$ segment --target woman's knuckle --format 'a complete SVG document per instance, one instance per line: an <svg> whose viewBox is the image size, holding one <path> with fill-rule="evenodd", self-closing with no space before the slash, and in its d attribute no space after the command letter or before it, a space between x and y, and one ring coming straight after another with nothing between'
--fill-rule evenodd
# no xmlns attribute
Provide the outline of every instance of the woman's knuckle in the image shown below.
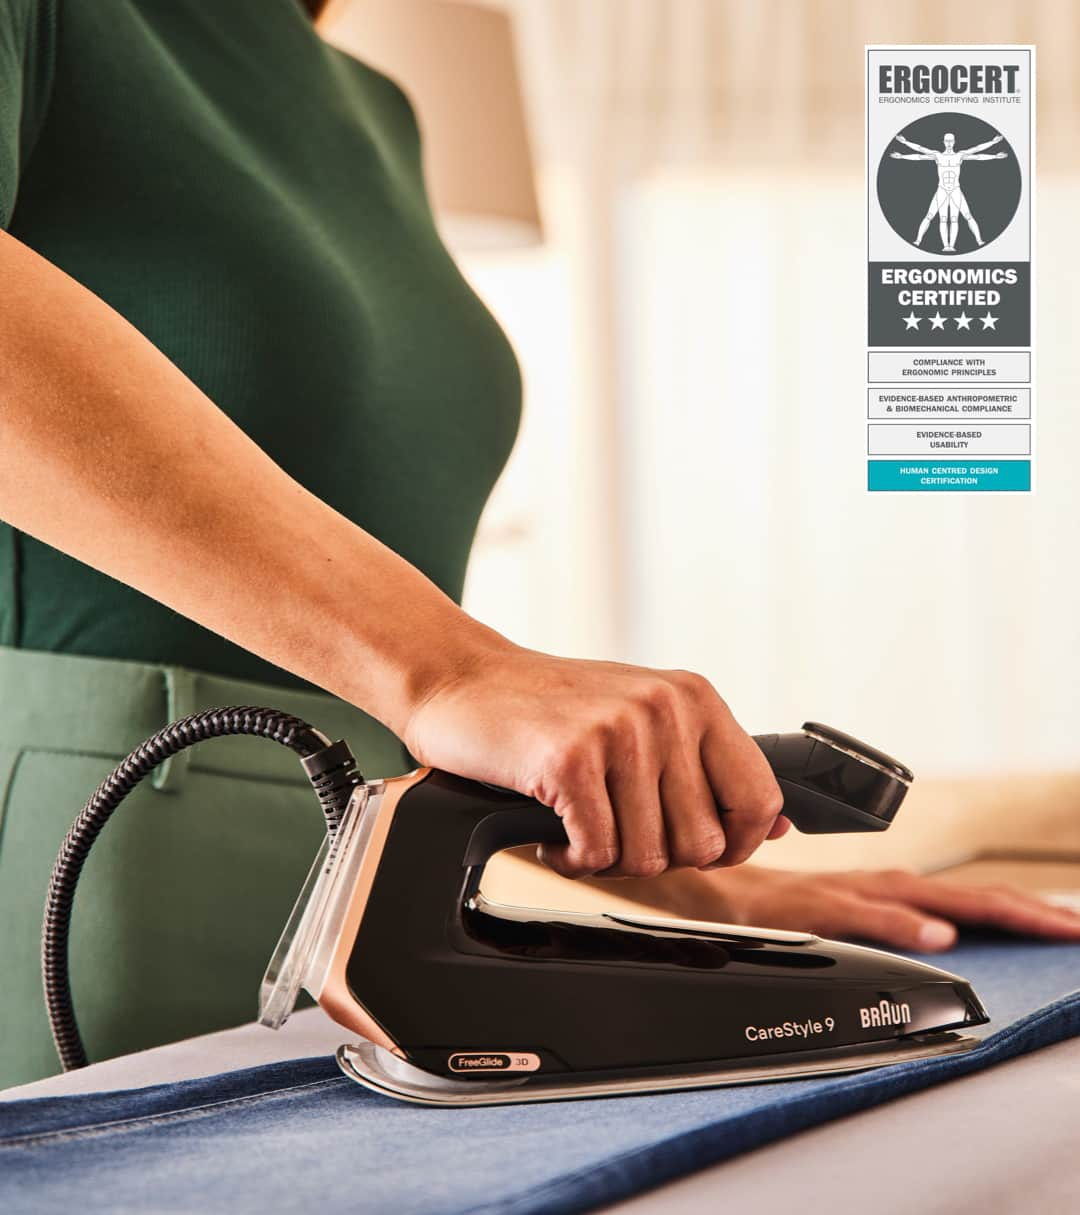
<svg viewBox="0 0 1080 1215"><path fill-rule="evenodd" d="M609 741L610 745L617 748L621 759L634 758L643 750L650 733L650 716L647 710L634 704L625 704L612 716Z"/></svg>
<svg viewBox="0 0 1080 1215"><path fill-rule="evenodd" d="M638 691L637 696L638 702L651 719L667 720L674 717L679 697L677 690L667 679L656 678L645 682Z"/></svg>
<svg viewBox="0 0 1080 1215"><path fill-rule="evenodd" d="M590 755L601 755L607 752L612 745L627 729L628 717L624 710L617 710L600 715L585 728L583 742Z"/></svg>
<svg viewBox="0 0 1080 1215"><path fill-rule="evenodd" d="M694 837L683 842L678 850L680 864L689 867L701 867L716 861L725 851L727 842L723 835L718 833L706 833Z"/></svg>
<svg viewBox="0 0 1080 1215"><path fill-rule="evenodd" d="M758 816L765 820L772 821L782 812L784 804L784 796L782 791L776 783L762 792L759 799Z"/></svg>
<svg viewBox="0 0 1080 1215"><path fill-rule="evenodd" d="M756 823L770 823L781 813L784 803L783 793L778 786L760 788L727 808L739 814L743 819Z"/></svg>
<svg viewBox="0 0 1080 1215"><path fill-rule="evenodd" d="M628 855L624 854L620 859L618 868L623 876L634 878L652 878L658 876L668 868L668 860L665 854L653 852Z"/></svg>
<svg viewBox="0 0 1080 1215"><path fill-rule="evenodd" d="M726 850L724 846L703 847L696 850L690 864L696 868L703 868L724 858Z"/></svg>
<svg viewBox="0 0 1080 1215"><path fill-rule="evenodd" d="M569 785L574 784L580 775L582 762L582 754L580 748L572 744L564 744L552 750L544 767L558 787L565 789Z"/></svg>
<svg viewBox="0 0 1080 1215"><path fill-rule="evenodd" d="M595 726L591 726L583 732L569 739L564 740L552 751L548 766L555 779L563 786L577 786L590 779L599 766L597 760L599 745Z"/></svg>
<svg viewBox="0 0 1080 1215"><path fill-rule="evenodd" d="M581 862L587 872L596 873L613 867L619 861L619 851L615 846L606 844L593 844L585 847L581 854Z"/></svg>
<svg viewBox="0 0 1080 1215"><path fill-rule="evenodd" d="M719 699L710 681L698 672L683 670L676 672L680 684L686 694L697 703Z"/></svg>

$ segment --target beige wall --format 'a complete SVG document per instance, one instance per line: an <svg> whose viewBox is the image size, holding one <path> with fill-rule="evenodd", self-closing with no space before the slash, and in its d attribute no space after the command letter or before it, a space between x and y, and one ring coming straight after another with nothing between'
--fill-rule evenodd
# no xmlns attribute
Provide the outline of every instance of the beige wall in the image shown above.
<svg viewBox="0 0 1080 1215"><path fill-rule="evenodd" d="M894 832L880 841L787 841L772 852L783 863L860 861L862 846L907 857L960 850L1045 816L1029 807L1061 798L1049 818L1079 816L1080 564L1070 559L1080 514L1080 481L1073 468L1080 445L1080 373L1073 351L1080 322L1074 218L1080 208L1078 50L1080 6L1065 0L959 0L898 3L870 0L515 0L520 50L534 122L549 244L529 262L478 267L477 278L515 334L527 372L525 438L490 513L470 578L470 608L534 646L704 670L751 731L796 728L806 716L832 722L899 756L918 773L914 794ZM865 42L1035 42L1038 56L1038 494L1025 500L868 500L862 489L862 77Z"/></svg>
<svg viewBox="0 0 1080 1215"><path fill-rule="evenodd" d="M467 607L523 643L559 652L699 668L712 678L749 730L793 729L810 716L859 734L909 763L919 777L895 827L883 836L810 839L793 835L765 851L777 864L812 867L891 864L934 865L985 846L1076 847L1080 804L1080 564L1071 559L1080 512L1080 481L1073 468L1080 445L1080 374L1073 351L1080 324L1075 229L1080 197L1078 148L1080 4L1060 0L504 0L515 17L548 241L541 250L469 260L465 267L513 336L526 374L526 413L520 444L485 517L468 581ZM862 493L862 215L863 47L870 42L1035 42L1038 56L1038 495L1026 500L876 500Z"/></svg>

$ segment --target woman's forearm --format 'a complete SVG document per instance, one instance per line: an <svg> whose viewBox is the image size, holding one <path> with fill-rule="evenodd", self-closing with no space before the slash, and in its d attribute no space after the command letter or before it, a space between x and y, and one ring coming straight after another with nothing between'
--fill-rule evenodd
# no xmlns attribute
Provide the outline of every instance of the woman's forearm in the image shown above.
<svg viewBox="0 0 1080 1215"><path fill-rule="evenodd" d="M8 235L0 233L0 519L138 589L258 655L364 708L400 734L417 698L479 652L508 643L467 616L420 572L295 482L139 332L93 294Z"/></svg>
<svg viewBox="0 0 1080 1215"><path fill-rule="evenodd" d="M156 599L262 657L370 712L398 735L421 763L523 791L561 815L570 845L545 845L544 860L566 875L653 876L669 866L737 865L765 838L782 830L780 790L764 757L708 681L691 673L558 658L521 648L474 621L418 571L295 482L150 343L103 302L7 235L0 237L0 518ZM722 826L715 805L727 810Z"/></svg>

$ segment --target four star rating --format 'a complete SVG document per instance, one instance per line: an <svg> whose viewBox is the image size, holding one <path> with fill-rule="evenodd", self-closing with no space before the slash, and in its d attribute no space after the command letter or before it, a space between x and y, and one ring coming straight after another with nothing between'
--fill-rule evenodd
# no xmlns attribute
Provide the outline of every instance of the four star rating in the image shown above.
<svg viewBox="0 0 1080 1215"><path fill-rule="evenodd" d="M965 311L954 317L942 316L938 310L933 316L922 316L915 314L912 309L907 316L900 318L904 321L906 330L919 330L920 322L924 320L929 321L931 330L944 330L947 321L952 320L958 330L970 330L972 321L977 319L981 322L983 330L995 330L999 317L992 315L988 310L983 317L969 317Z"/></svg>

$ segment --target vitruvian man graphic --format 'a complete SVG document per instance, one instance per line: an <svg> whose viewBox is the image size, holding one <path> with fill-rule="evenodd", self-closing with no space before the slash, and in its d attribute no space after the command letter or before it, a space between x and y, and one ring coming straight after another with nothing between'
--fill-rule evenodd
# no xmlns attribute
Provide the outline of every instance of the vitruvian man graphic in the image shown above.
<svg viewBox="0 0 1080 1215"><path fill-rule="evenodd" d="M943 252L955 252L959 216L963 216L978 246L984 244L976 221L960 185L960 172L965 160L987 161L1007 158L1008 153L984 154L987 149L1000 142L1003 137L999 135L984 143L962 150L956 150L954 134L945 134L943 138L944 150L938 151L921 146L901 136L896 137L897 141L911 149L914 154L906 154L895 151L889 153L893 159L916 161L927 160L937 163L938 186L919 228L913 244L920 245L934 216L938 215Z"/></svg>

